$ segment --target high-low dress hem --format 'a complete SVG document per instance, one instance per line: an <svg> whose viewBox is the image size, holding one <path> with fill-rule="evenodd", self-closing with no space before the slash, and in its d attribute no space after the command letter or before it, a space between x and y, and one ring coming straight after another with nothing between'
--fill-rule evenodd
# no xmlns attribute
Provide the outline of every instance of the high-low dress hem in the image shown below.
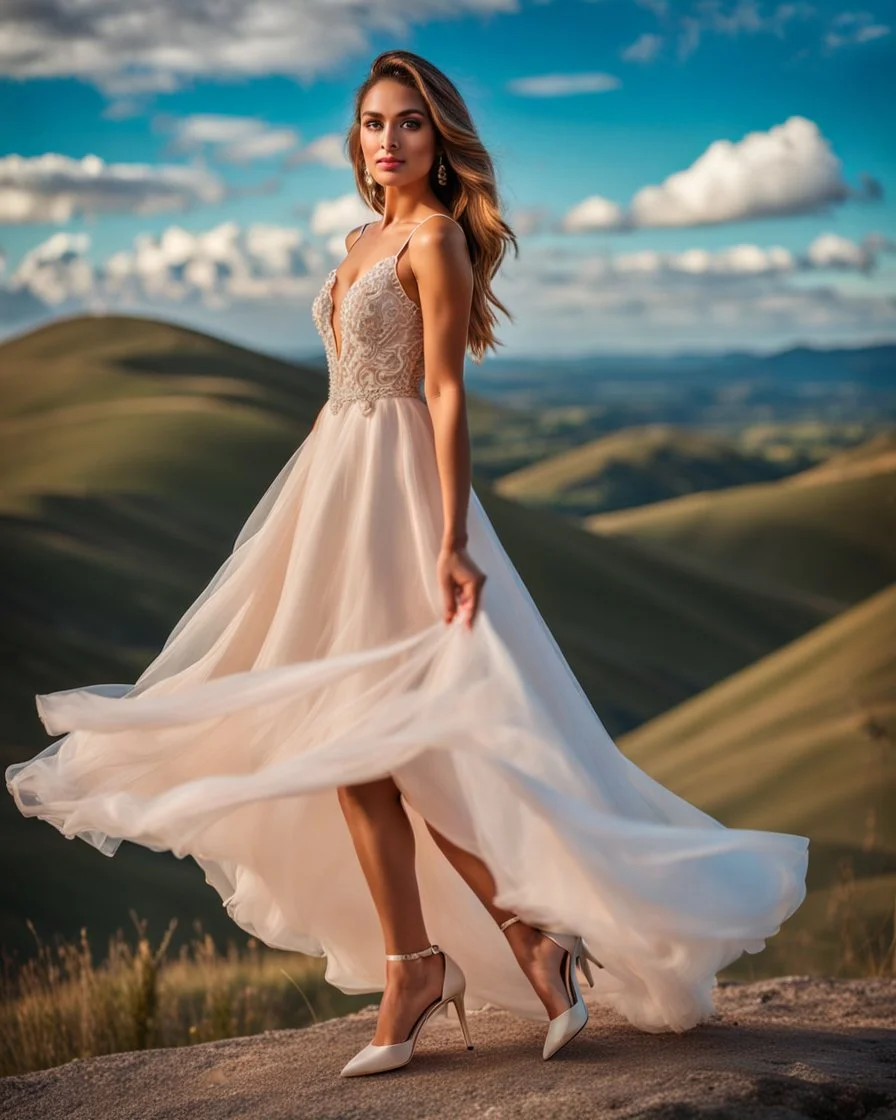
<svg viewBox="0 0 896 1120"><path fill-rule="evenodd" d="M505 936L435 842L426 823L487 862L497 884L495 903L548 930L579 933L602 967L594 969L594 998L646 1032L685 1031L712 1015L716 973L744 953L757 953L804 900L809 840L788 833L728 828L650 778L619 751L595 713L471 489L467 522L469 553L488 576L474 626L444 621L435 565L441 542L441 498L431 417L424 402L407 395L377 396L370 408L326 409L252 511L228 556L136 683L86 686L37 696L38 715L56 741L32 759L6 768L6 782L20 810L113 856L123 839L197 861L235 924L270 947L327 957L326 980L346 993L379 992L385 984L381 928L338 801L338 787L392 775L414 830L418 882L429 936L456 958L467 976L467 1003L544 1021L546 1012L517 964ZM356 285L343 326L343 347L356 346L361 301L376 308L383 269ZM412 361L418 326L392 300L391 329Z"/></svg>

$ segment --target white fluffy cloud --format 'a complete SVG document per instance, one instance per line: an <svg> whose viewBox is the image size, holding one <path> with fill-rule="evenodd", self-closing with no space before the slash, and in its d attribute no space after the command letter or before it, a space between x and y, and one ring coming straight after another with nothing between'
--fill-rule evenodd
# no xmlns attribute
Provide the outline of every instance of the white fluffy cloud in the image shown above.
<svg viewBox="0 0 896 1120"><path fill-rule="evenodd" d="M584 199L568 211L561 223L563 229L571 233L627 229L632 224L623 207L613 201L597 195L593 195Z"/></svg>
<svg viewBox="0 0 896 1120"><path fill-rule="evenodd" d="M303 233L295 228L255 224L244 229L234 222L226 222L207 231L196 233L172 226L159 236L140 235L131 250L115 254L96 273L97 290L106 297L125 298L132 301L143 299L177 302L199 302L208 307L222 308L240 300L301 299L307 294L309 274L318 270L321 263L321 252L307 245Z"/></svg>
<svg viewBox="0 0 896 1120"><path fill-rule="evenodd" d="M790 251L780 246L766 248L749 244L741 244L715 251L696 249L666 253L651 251L618 254L612 260L611 268L618 273L679 273L694 276L706 275L717 276L752 276L782 274L795 271L801 264Z"/></svg>
<svg viewBox="0 0 896 1120"><path fill-rule="evenodd" d="M507 83L507 89L522 96L537 97L553 97L584 93L603 92L618 89L622 82L615 76L600 72L576 73L558 73L533 76L515 79Z"/></svg>
<svg viewBox="0 0 896 1120"><path fill-rule="evenodd" d="M321 248L298 228L260 224L243 227L232 221L195 233L174 224L157 236L139 235L131 246L94 265L89 259L90 235L58 232L29 251L0 288L0 306L8 306L11 297L25 297L45 308L164 306L191 307L223 312L230 308L273 304L291 308L307 303L319 288L324 270L344 257L344 234L353 226L372 217L351 204L353 194L318 206L311 219L313 232L326 238ZM674 254L651 250L575 259L564 253L527 253L535 262L522 265L522 276L540 291L544 310L581 306L617 307L622 294L632 307L641 299L660 305L674 292L703 292L700 298L714 300L716 291L742 291L756 298L789 301L795 292L778 286L791 274L833 269L868 273L874 266L877 252L889 251L889 241L873 233L861 245L830 233L817 237L801 255L779 246L740 244L713 251L695 248Z"/></svg>
<svg viewBox="0 0 896 1120"><path fill-rule="evenodd" d="M868 11L842 11L834 17L824 42L829 51L836 50L843 47L867 43L888 36L892 30L890 26L879 21Z"/></svg>
<svg viewBox="0 0 896 1120"><path fill-rule="evenodd" d="M10 289L27 292L45 305L52 306L59 305L71 299L87 299L93 293L94 285L93 268L85 258L90 242L89 235L58 232L32 249L22 258L11 279Z"/></svg>
<svg viewBox="0 0 896 1120"><path fill-rule="evenodd" d="M143 215L187 209L193 205L218 201L224 196L224 184L206 169L191 166L128 164L108 164L98 156L88 155L79 160L53 153L35 157L11 155L0 158L0 224L43 222L64 223L76 215L121 212Z"/></svg>
<svg viewBox="0 0 896 1120"><path fill-rule="evenodd" d="M176 153L203 151L224 162L245 163L282 156L282 169L315 164L342 170L348 167L344 134L327 133L303 145L299 131L290 127L274 126L260 118L215 114L195 114L181 118L156 113L152 122L157 130L171 134L170 151Z"/></svg>
<svg viewBox="0 0 896 1120"><path fill-rule="evenodd" d="M410 26L426 21L517 10L515 0L379 0L371 4L335 4L330 0L156 0L151 4L136 4L131 0L73 3L69 0L7 0L0 9L0 72L18 78L74 76L96 84L108 93L125 97L146 92L170 91L196 76L242 77L275 74L307 79L326 72L345 59L369 54L372 37L380 33L400 40Z"/></svg>
<svg viewBox="0 0 896 1120"><path fill-rule="evenodd" d="M338 169L344 169L350 165L345 153L345 139L343 134L337 133L330 133L317 138L306 145L300 150L289 156L285 162L286 167L308 164L320 164L327 167Z"/></svg>
<svg viewBox="0 0 896 1120"><path fill-rule="evenodd" d="M498 332L516 354L563 356L595 351L637 353L765 347L825 342L858 344L896 337L896 298L853 286L844 291L808 262L807 256L791 257L786 250L744 245L714 253L693 250L679 254L646 253L576 259L553 250L529 250L501 297L512 309L516 321L512 332L508 326Z"/></svg>
<svg viewBox="0 0 896 1120"><path fill-rule="evenodd" d="M194 114L183 118L155 117L156 126L172 133L171 148L179 153L210 149L217 158L227 162L246 163L282 155L293 150L299 144L299 133L290 127L275 127L260 118L231 116L220 114Z"/></svg>
<svg viewBox="0 0 896 1120"><path fill-rule="evenodd" d="M662 36L652 33L644 33L629 46L621 52L621 56L625 61L644 62L651 62L662 51L663 41Z"/></svg>
<svg viewBox="0 0 896 1120"><path fill-rule="evenodd" d="M752 131L739 141L717 140L689 167L671 175L660 184L640 189L626 209L598 195L585 198L566 214L562 227L570 232L658 227L687 227L816 212L861 193L849 187L842 176L841 163L814 122L797 115L765 132ZM869 178L864 187L865 196L872 197L879 193L879 186Z"/></svg>
<svg viewBox="0 0 896 1120"><path fill-rule="evenodd" d="M314 208L310 216L309 227L313 234L330 237L327 244L328 252L338 257L345 253L345 235L354 227L377 219L378 215L366 207L354 191L337 198L319 202Z"/></svg>
<svg viewBox="0 0 896 1120"><path fill-rule="evenodd" d="M866 272L871 270L875 262L875 258L872 243L858 244L837 234L827 233L816 238L807 249L807 260L813 268L836 268Z"/></svg>

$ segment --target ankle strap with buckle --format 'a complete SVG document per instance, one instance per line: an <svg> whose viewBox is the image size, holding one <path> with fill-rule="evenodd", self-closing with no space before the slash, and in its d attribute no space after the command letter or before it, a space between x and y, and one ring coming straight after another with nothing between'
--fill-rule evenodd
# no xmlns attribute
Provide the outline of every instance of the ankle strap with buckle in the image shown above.
<svg viewBox="0 0 896 1120"><path fill-rule="evenodd" d="M417 952L404 954L386 954L386 960L409 960L423 957L441 952L440 948L436 944L432 944L423 950Z"/></svg>

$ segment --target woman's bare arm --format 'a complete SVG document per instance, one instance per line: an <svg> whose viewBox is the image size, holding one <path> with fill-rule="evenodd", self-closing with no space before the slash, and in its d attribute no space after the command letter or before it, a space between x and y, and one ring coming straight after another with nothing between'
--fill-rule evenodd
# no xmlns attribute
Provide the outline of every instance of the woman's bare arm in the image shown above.
<svg viewBox="0 0 896 1120"><path fill-rule="evenodd" d="M464 547L467 541L466 524L469 491L471 483L471 456L463 372L473 288L473 275L465 237L461 228L450 222L429 222L411 242L414 272L419 291L424 335L424 386L427 405L433 422L436 456L442 492L444 531L442 545L449 548Z"/></svg>
<svg viewBox="0 0 896 1120"><path fill-rule="evenodd" d="M413 266L420 296L424 338L424 388L434 431L435 451L441 487L443 512L443 534L437 562L437 576L443 601L443 619L448 624L458 615L465 617L467 629L472 629L486 577L466 552L468 507L471 484L471 455L463 372L473 288L472 269L463 231L453 223L434 223L419 236L414 247Z"/></svg>

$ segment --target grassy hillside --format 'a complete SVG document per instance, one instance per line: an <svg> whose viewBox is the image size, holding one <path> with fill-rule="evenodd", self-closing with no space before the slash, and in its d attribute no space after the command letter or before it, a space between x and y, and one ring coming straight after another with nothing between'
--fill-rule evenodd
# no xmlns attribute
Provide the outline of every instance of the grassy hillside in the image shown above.
<svg viewBox="0 0 896 1120"><path fill-rule="evenodd" d="M327 394L321 374L282 363L176 326L139 319L110 317L76 319L47 326L0 347L0 532L0 605L5 623L0 631L2 736L1 765L27 758L50 742L36 717L33 693L94 682L135 680L189 602L211 577L263 487L306 434ZM125 843L112 861L82 842L68 843L46 823L22 818L5 789L0 804L0 843L16 857L8 860L0 912L0 944L27 950L31 939L22 921L30 916L44 937L56 931L74 935L83 924L101 939L119 925L129 929L128 906L135 906L158 935L176 913L186 936L195 917L218 937L238 933L194 863Z"/></svg>
<svg viewBox="0 0 896 1120"><path fill-rule="evenodd" d="M896 630L896 584L620 739L621 750L650 775L730 826L792 832L810 837L810 897L765 951L792 972L832 971L851 956L859 973L868 954L880 959L892 938L896 887Z"/></svg>
<svg viewBox="0 0 896 1120"><path fill-rule="evenodd" d="M893 436L880 436L865 447L839 453L826 463L779 481L695 494L631 510L588 517L582 524L597 534L628 540L660 558L692 566L694 570L727 577L744 587L827 604L832 612L858 602L896 580L896 457Z"/></svg>
<svg viewBox="0 0 896 1120"><path fill-rule="evenodd" d="M133 681L157 652L173 624L217 569L254 502L305 435L325 398L326 383L317 370L288 365L171 325L118 317L73 320L52 325L0 348L2 463L0 467L0 606L3 611L0 761L3 765L29 757L49 743L34 711L34 694L91 683ZM828 615L825 608L743 588L646 554L624 541L608 540L501 498L477 481L477 493L590 698L614 734L637 725L805 632ZM76 935L82 924L98 936L128 922L127 909L133 905L159 932L176 913L188 932L190 915L201 917L211 932L238 934L195 864L127 844L109 861L81 841L70 845L46 823L22 818L8 794L0 799L0 843L13 852L0 903L0 944L28 945L22 918L32 916L41 931ZM471 401L471 424L481 423L478 402Z"/></svg>
<svg viewBox="0 0 896 1120"><path fill-rule="evenodd" d="M761 455L748 455L739 450L731 440L669 425L651 425L620 430L506 475L494 483L498 493L533 506L550 508L571 516L581 517L603 511L623 509L698 491L710 490L779 478L787 471Z"/></svg>
<svg viewBox="0 0 896 1120"><path fill-rule="evenodd" d="M879 433L870 439L850 448L839 450L814 467L804 471L792 481L800 485L810 485L837 480L893 473L896 469L896 430Z"/></svg>

